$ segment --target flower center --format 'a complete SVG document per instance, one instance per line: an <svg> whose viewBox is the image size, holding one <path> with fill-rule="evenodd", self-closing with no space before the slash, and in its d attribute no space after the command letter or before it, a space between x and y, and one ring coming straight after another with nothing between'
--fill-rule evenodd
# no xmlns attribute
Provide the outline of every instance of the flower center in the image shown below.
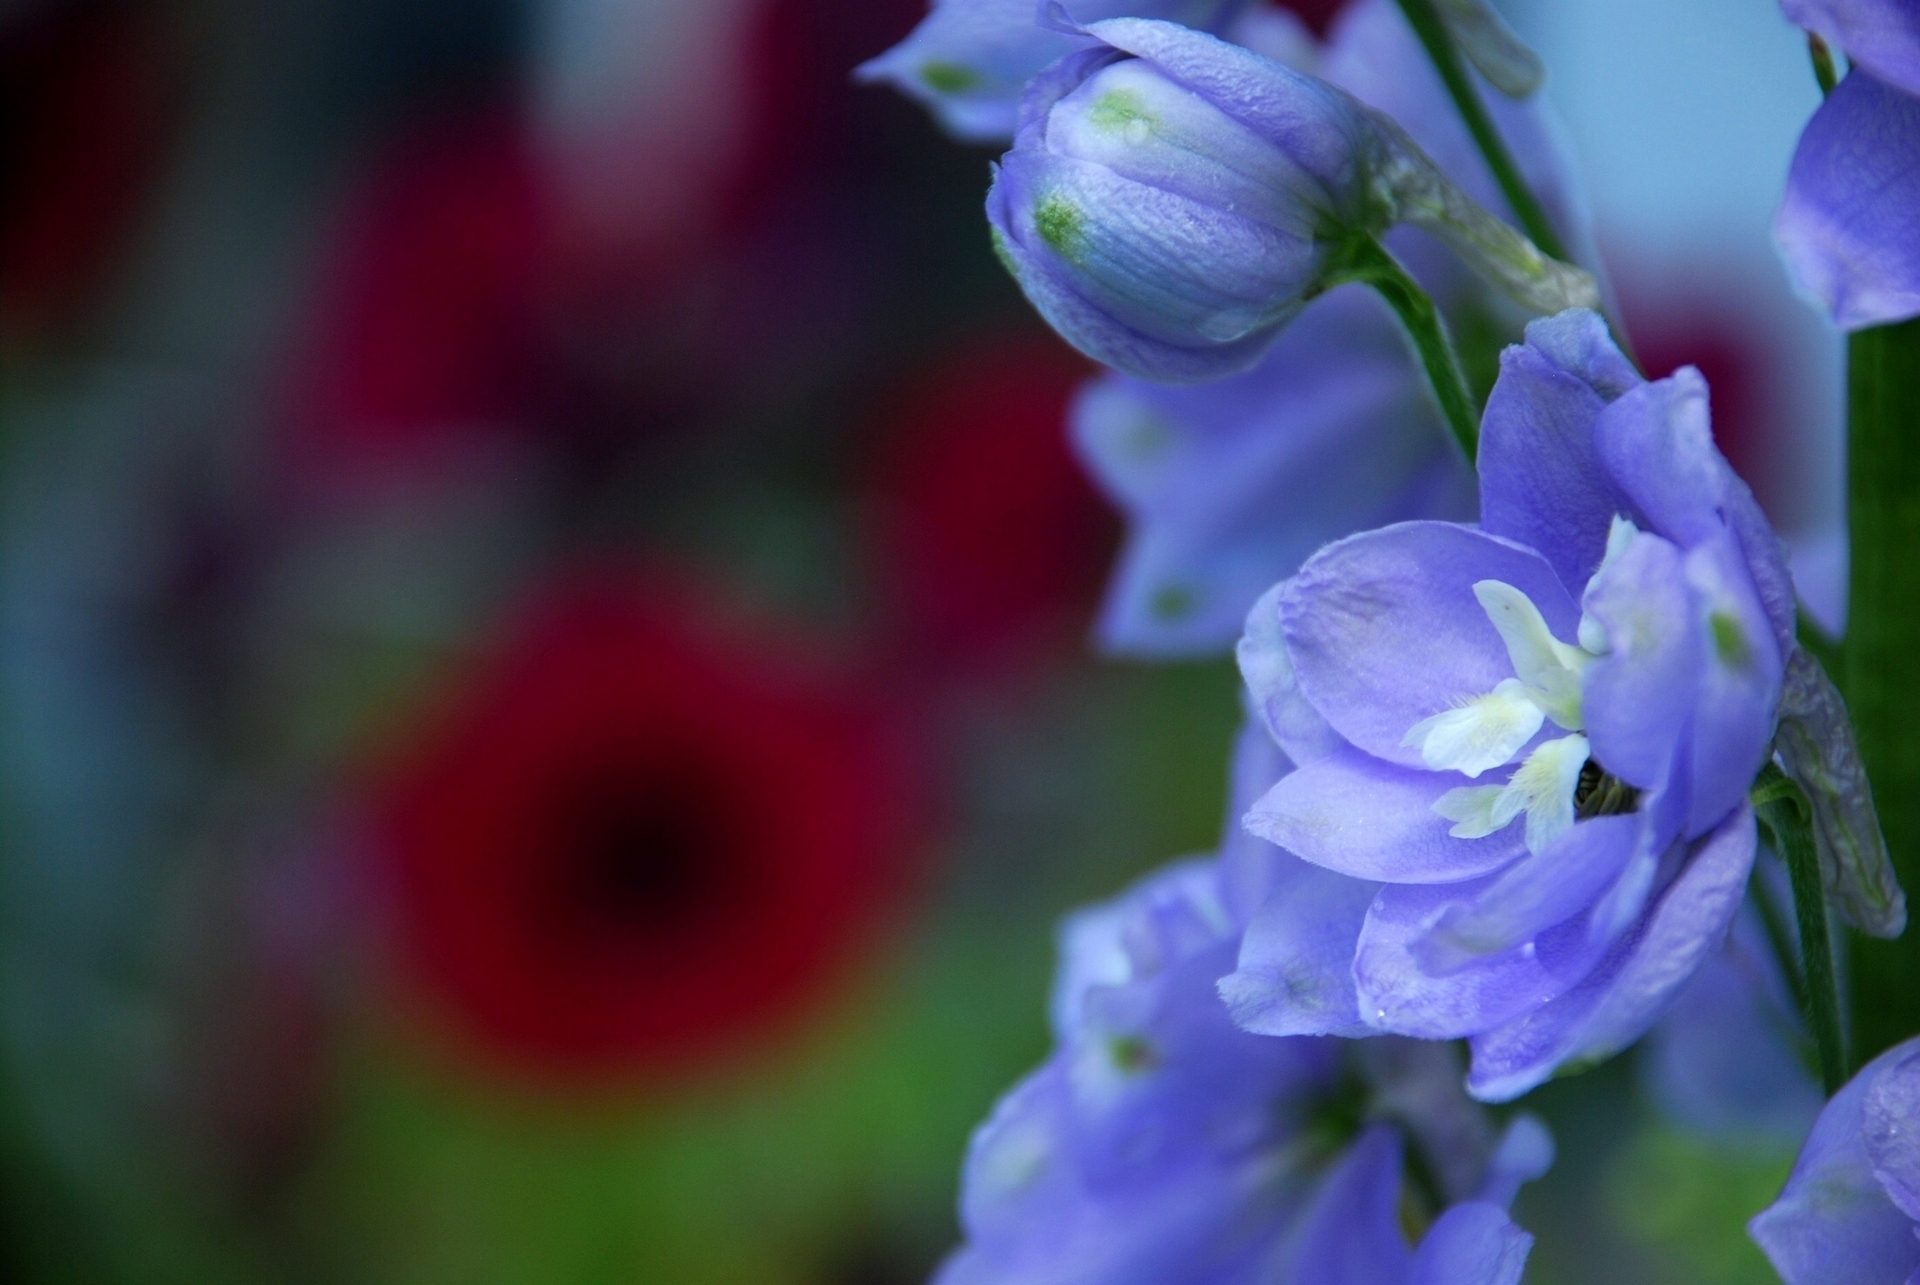
<svg viewBox="0 0 1920 1285"><path fill-rule="evenodd" d="M1499 831L1524 814L1528 851L1540 853L1579 819L1631 812L1640 794L1593 762L1584 732L1583 681L1587 667L1608 649L1599 624L1583 615L1576 646L1555 639L1538 608L1524 592L1501 581L1485 580L1474 584L1474 594L1504 643L1516 677L1502 680L1491 692L1457 701L1454 707L1415 723L1402 742L1419 748L1428 768L1458 771L1470 778L1512 762L1550 720L1571 734L1538 743L1523 759L1504 785L1465 786L1445 792L1433 805L1434 811L1454 823L1449 832L1456 837L1481 838ZM1598 578L1637 532L1631 522L1616 517Z"/></svg>
<svg viewBox="0 0 1920 1285"><path fill-rule="evenodd" d="M1578 820L1632 812L1639 802L1640 791L1610 774L1590 756L1582 767L1574 794L1574 807Z"/></svg>

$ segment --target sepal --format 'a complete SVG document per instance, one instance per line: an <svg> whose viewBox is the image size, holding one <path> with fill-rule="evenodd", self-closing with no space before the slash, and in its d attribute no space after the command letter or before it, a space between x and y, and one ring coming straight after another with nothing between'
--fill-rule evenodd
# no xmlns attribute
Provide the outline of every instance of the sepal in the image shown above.
<svg viewBox="0 0 1920 1285"><path fill-rule="evenodd" d="M1848 923L1873 937L1897 938L1906 925L1906 904L1877 817L1867 773L1861 759L1843 699L1816 658L1803 648L1796 648L1787 665L1774 753L1784 773L1807 795L1824 888L1831 902Z"/></svg>

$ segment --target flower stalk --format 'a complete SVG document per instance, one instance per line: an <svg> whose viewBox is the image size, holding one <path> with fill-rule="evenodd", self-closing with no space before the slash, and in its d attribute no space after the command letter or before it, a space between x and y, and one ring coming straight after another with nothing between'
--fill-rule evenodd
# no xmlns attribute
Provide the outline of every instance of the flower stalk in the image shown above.
<svg viewBox="0 0 1920 1285"><path fill-rule="evenodd" d="M1897 875L1906 887L1920 886L1920 741L1913 733L1920 720L1920 688L1913 680L1913 662L1920 652L1920 529L1920 320L1854 332L1849 341L1849 441L1850 607L1841 671L1860 749L1873 783L1882 826ZM1920 1029L1920 937L1909 934L1896 941L1857 940L1853 957L1861 1049L1870 1055Z"/></svg>
<svg viewBox="0 0 1920 1285"><path fill-rule="evenodd" d="M1476 459L1479 412L1444 321L1430 296L1374 237L1357 237L1346 249L1329 278L1335 282L1362 282L1372 287L1389 304L1413 343L1439 408L1470 465Z"/></svg>
<svg viewBox="0 0 1920 1285"><path fill-rule="evenodd" d="M1397 0L1401 8L1429 56L1501 190L1529 239L1545 254L1562 262L1568 259L1566 247L1520 171L1466 71L1452 35L1433 0Z"/></svg>
<svg viewBox="0 0 1920 1285"><path fill-rule="evenodd" d="M1812 827L1812 808L1801 789L1770 763L1753 790L1756 810L1788 868L1801 947L1800 981L1807 1020L1817 1049L1824 1089L1830 1098L1848 1079L1848 1065L1840 1017L1840 1001L1826 899Z"/></svg>

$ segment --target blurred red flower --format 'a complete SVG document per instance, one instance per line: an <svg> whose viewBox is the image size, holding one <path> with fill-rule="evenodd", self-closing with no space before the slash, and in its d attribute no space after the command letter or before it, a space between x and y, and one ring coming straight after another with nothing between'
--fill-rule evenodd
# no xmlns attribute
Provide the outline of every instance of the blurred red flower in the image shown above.
<svg viewBox="0 0 1920 1285"><path fill-rule="evenodd" d="M1281 0L1280 7L1291 10L1316 34L1324 37L1333 20L1344 7L1348 0Z"/></svg>
<svg viewBox="0 0 1920 1285"><path fill-rule="evenodd" d="M1660 378L1687 364L1698 368L1711 389L1712 431L1715 443L1737 472L1754 487L1766 490L1774 429L1762 400L1769 384L1762 371L1769 355L1767 339L1735 318L1698 308L1691 313L1668 312L1636 319L1631 331L1638 354L1649 378Z"/></svg>
<svg viewBox="0 0 1920 1285"><path fill-rule="evenodd" d="M388 780L377 809L379 846L395 901L396 957L413 989L448 1020L463 1043L518 1070L602 1077L671 1071L750 1042L789 1020L859 956L901 890L915 835L915 772L881 715L819 669L798 661L792 631L752 636L724 622L702 597L663 577L598 575L557 587L535 602Z"/></svg>
<svg viewBox="0 0 1920 1285"><path fill-rule="evenodd" d="M1066 412L1074 391L1093 369L1047 332L1035 330L976 337L907 381L881 416L875 502L870 527L872 557L904 646L941 658L997 659L1060 635L1082 640L1117 539L1117 522L1082 472L1067 442Z"/></svg>

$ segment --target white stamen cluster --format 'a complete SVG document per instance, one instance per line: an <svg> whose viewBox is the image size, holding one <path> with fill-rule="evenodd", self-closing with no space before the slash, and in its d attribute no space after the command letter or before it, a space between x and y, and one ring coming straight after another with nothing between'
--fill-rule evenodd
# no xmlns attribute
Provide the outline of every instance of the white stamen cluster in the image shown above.
<svg viewBox="0 0 1920 1285"><path fill-rule="evenodd" d="M1511 762L1549 720L1570 734L1535 745L1504 784L1459 787L1437 799L1433 810L1454 823L1449 832L1456 837L1477 838L1496 833L1525 813L1527 849L1538 854L1575 823L1575 796L1591 747L1583 733L1582 682L1586 668L1606 650L1606 637L1599 623L1583 613L1576 647L1554 638L1536 605L1523 592L1504 582L1484 579L1473 586L1476 597L1503 640L1516 676L1502 681L1493 689L1414 724L1402 744L1419 748L1423 762L1434 770L1456 770L1471 778ZM1607 569L1638 531L1629 520L1616 516L1597 577Z"/></svg>

